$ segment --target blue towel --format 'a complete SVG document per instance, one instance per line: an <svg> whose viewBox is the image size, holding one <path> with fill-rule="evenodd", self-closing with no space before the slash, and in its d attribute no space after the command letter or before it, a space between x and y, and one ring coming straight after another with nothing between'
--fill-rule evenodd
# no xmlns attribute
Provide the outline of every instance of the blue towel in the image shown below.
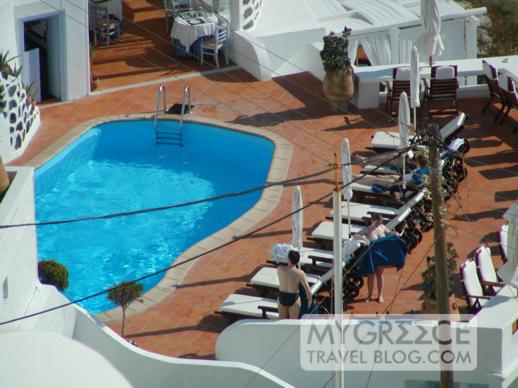
<svg viewBox="0 0 518 388"><path fill-rule="evenodd" d="M360 253L361 257L357 266L357 274L360 276L364 276L375 273L378 266L383 265L381 266L396 267L399 271L404 265L408 248L405 242L397 236L393 235L390 235L374 241Z"/></svg>

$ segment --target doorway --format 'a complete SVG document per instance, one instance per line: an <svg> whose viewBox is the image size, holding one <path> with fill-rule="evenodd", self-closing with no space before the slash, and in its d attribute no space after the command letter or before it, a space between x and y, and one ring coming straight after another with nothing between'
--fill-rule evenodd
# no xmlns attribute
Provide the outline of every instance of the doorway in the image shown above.
<svg viewBox="0 0 518 388"><path fill-rule="evenodd" d="M63 70L61 48L62 44L61 23L60 14L24 22L24 53L22 74L24 82L29 85L31 84L36 94L36 100L45 102L50 101L62 100L64 87Z"/></svg>

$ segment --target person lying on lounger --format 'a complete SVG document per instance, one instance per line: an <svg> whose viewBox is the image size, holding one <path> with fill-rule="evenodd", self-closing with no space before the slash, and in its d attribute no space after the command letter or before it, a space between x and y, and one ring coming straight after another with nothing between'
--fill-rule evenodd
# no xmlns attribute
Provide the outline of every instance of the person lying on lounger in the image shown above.
<svg viewBox="0 0 518 388"><path fill-rule="evenodd" d="M302 270L298 269L297 266L300 260L300 256L299 252L291 250L288 254L288 258L289 262L287 266L279 266L277 270L279 281L279 286L278 309L280 319L298 319L301 308L301 299L299 293L299 284L302 284L308 298L307 304L308 310L311 308L312 301L311 296L311 290L305 274Z"/></svg>
<svg viewBox="0 0 518 388"><path fill-rule="evenodd" d="M401 181L401 177L397 175L387 175L383 176L369 175L364 176L353 174L353 179L358 179L354 182L373 186L373 192L382 192ZM430 171L428 164L428 160L424 155L420 154L416 158L418 168L404 176L404 180L416 186L420 186L423 184L424 176L429 175Z"/></svg>

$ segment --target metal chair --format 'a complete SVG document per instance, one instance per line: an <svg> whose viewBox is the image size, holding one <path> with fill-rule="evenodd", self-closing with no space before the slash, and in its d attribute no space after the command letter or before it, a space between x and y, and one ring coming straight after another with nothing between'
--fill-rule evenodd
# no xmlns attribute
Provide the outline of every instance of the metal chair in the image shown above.
<svg viewBox="0 0 518 388"><path fill-rule="evenodd" d="M489 99L484 106L481 111L483 115L490 105L495 102L502 104L496 115L493 122L497 122L505 107L505 99L500 83L498 75L497 69L486 61L484 60L482 61L484 73L484 77L488 86L489 94Z"/></svg>
<svg viewBox="0 0 518 388"><path fill-rule="evenodd" d="M452 101L457 114L459 114L459 108L457 98L457 91L459 87L459 83L457 77L458 74L457 65L451 65L447 66L432 66L431 73L430 85L425 81L425 99L427 102L429 115L432 101L443 100L448 100Z"/></svg>
<svg viewBox="0 0 518 388"><path fill-rule="evenodd" d="M468 260L460 266L460 278L466 301L470 310L474 313L478 312L488 301L491 297L484 295L484 289L478 277L476 265L473 261Z"/></svg>
<svg viewBox="0 0 518 388"><path fill-rule="evenodd" d="M407 67L403 68L393 68L393 77L392 81L386 83L387 91L387 107L386 105L387 112L394 116L398 108L399 104L400 97L403 91L410 95L410 69Z"/></svg>
<svg viewBox="0 0 518 388"><path fill-rule="evenodd" d="M225 57L225 61L228 66L229 61L228 58L228 50L227 41L229 33L229 26L228 22L224 22L219 24L216 28L215 36L214 36L203 41L201 45L201 53L200 57L201 65L203 65L204 61L204 55L213 56L217 68L219 68L219 60L218 56L220 50L223 50Z"/></svg>
<svg viewBox="0 0 518 388"><path fill-rule="evenodd" d="M103 7L92 5L90 9L93 15L94 31L94 44L97 45L98 41L103 40L106 42L106 46L109 46L110 40L114 37L119 37L121 29L120 28L120 21L116 19L110 17L108 9Z"/></svg>
<svg viewBox="0 0 518 388"><path fill-rule="evenodd" d="M180 12L184 12L192 9L192 5L191 0L163 0L164 5L165 19L165 26L166 32L169 32L169 19L172 18L174 22L174 17Z"/></svg>
<svg viewBox="0 0 518 388"><path fill-rule="evenodd" d="M512 109L518 109L518 95L514 81L511 77L505 76L504 79L506 79L505 87L502 87L502 91L505 101L505 112L500 120L500 124L504 122L507 117ZM514 133L518 132L518 127L515 128Z"/></svg>

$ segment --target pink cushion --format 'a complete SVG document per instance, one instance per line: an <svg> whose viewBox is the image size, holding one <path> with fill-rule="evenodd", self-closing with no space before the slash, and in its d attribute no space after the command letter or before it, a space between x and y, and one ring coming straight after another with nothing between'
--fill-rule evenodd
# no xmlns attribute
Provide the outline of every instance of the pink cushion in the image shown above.
<svg viewBox="0 0 518 388"><path fill-rule="evenodd" d="M438 79L450 79L455 78L455 71L454 67L450 66L440 66L436 68L436 74L435 78Z"/></svg>

